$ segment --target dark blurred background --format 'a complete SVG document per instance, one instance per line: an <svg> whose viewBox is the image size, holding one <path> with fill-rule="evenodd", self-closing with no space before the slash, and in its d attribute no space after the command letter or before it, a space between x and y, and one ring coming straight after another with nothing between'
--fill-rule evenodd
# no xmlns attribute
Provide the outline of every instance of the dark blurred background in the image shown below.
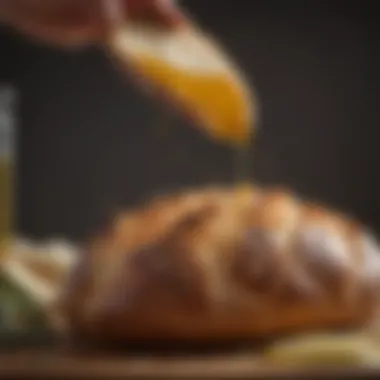
<svg viewBox="0 0 380 380"><path fill-rule="evenodd" d="M283 185L294 189L304 197L330 205L349 213L380 231L379 129L380 125L378 94L380 87L380 68L379 20L376 3L371 1L265 0L245 1L191 0L183 2L201 24L218 37L246 71L257 89L262 105L262 120L251 163L251 178L264 184ZM234 179L234 151L210 142L168 111L152 103L121 78L110 62L96 48L71 54L30 43L4 29L0 33L0 82L14 84L21 94L18 110L18 155L17 228L26 235L38 238L54 236L81 239L97 227L119 207L126 207L158 191L169 191L181 186L215 182L228 183Z"/></svg>

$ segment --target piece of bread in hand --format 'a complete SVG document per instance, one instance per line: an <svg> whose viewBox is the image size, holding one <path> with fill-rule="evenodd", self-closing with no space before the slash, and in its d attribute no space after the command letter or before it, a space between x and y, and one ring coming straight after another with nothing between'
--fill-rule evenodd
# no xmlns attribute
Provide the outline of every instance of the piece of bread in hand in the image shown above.
<svg viewBox="0 0 380 380"><path fill-rule="evenodd" d="M174 28L160 27L151 23L135 22L130 21L120 28L108 42L108 48L109 52L129 74L133 72L135 78L142 88L154 94L156 99L163 100L174 106L211 138L228 144L237 145L249 143L257 125L258 113L258 106L256 97L240 68L235 64L230 56L209 36L196 25L189 20Z"/></svg>

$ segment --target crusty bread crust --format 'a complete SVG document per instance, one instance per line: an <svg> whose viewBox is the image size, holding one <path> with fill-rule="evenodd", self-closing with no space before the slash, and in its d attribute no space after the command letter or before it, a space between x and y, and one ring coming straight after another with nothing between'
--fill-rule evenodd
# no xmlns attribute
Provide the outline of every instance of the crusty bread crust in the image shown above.
<svg viewBox="0 0 380 380"><path fill-rule="evenodd" d="M262 338L269 335L334 327L361 326L370 321L378 307L380 291L380 249L372 236L362 227L347 218L303 202L281 190L268 191L252 187L244 189L226 188L214 188L194 190L153 200L143 207L120 215L106 234L92 241L73 274L62 302L64 312L74 333L110 340L135 341L173 340L183 342L225 341Z"/></svg>

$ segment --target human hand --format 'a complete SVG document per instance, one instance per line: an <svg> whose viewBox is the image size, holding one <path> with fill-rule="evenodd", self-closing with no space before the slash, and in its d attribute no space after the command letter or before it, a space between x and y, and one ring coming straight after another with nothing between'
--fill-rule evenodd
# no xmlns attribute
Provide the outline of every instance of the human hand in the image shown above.
<svg viewBox="0 0 380 380"><path fill-rule="evenodd" d="M0 0L0 21L11 26L20 32L46 43L69 47L76 47L96 43L100 43L105 40L110 33L121 24L129 19L148 20L170 27L177 25L182 19L181 14L174 4L173 0Z"/></svg>

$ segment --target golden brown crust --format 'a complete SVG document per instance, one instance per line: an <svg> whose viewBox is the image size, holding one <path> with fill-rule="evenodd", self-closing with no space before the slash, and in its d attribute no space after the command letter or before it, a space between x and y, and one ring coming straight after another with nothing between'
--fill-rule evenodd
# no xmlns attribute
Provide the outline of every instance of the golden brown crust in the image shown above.
<svg viewBox="0 0 380 380"><path fill-rule="evenodd" d="M340 326L356 326L365 324L377 309L380 286L380 264L379 247L370 235L350 220L312 205L305 204L283 191L265 191L253 188L241 190L222 188L213 188L183 193L154 200L143 208L120 215L108 235L93 241L74 274L63 304L73 330L107 339L134 340L170 339L184 341L251 339L294 330L306 330Z"/></svg>

